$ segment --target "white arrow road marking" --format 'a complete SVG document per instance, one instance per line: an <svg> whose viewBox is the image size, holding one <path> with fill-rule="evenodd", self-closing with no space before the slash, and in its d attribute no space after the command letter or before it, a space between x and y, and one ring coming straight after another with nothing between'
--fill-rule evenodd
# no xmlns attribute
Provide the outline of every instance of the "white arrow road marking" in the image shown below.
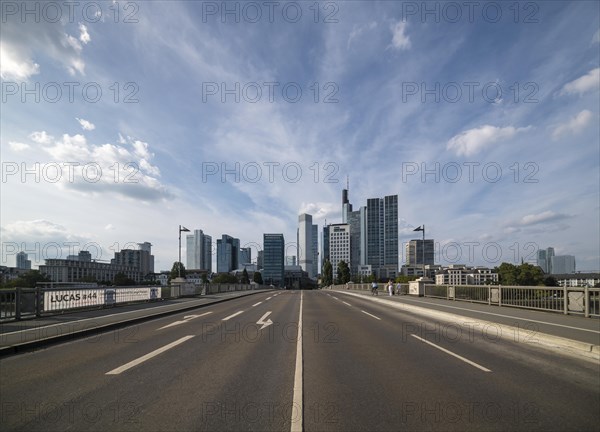
<svg viewBox="0 0 600 432"><path fill-rule="evenodd" d="M207 315L213 312L206 312L206 313L199 315L188 315L183 317L185 318L181 321L177 321L162 327L157 330L159 330L170 327L186 323L193 319Z"/></svg>
<svg viewBox="0 0 600 432"><path fill-rule="evenodd" d="M152 352L130 362L122 366L112 370L106 373L106 375L117 375L150 359L180 344L194 337L193 335L189 335L181 338L175 341Z"/></svg>
<svg viewBox="0 0 600 432"><path fill-rule="evenodd" d="M270 325L274 323L269 319L268 318L265 322L265 318L272 313L272 311L268 311L258 320L256 324L261 325L263 326L258 330L261 330Z"/></svg>

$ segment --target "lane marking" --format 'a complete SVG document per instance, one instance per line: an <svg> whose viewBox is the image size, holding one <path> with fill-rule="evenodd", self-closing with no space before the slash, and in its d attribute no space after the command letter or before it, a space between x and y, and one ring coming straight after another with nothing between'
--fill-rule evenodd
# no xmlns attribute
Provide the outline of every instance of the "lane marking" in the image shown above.
<svg viewBox="0 0 600 432"><path fill-rule="evenodd" d="M302 317L303 313L303 291L301 291L301 295L299 315L298 326L298 332L296 352L296 358L293 393L293 401L291 413L291 432L303 432L303 358L302 335L302 331L303 321Z"/></svg>
<svg viewBox="0 0 600 432"><path fill-rule="evenodd" d="M470 360L444 348L422 338L414 334L410 335L440 350L461 360L466 363L471 365L485 372L491 372L491 370L484 367Z"/></svg>
<svg viewBox="0 0 600 432"><path fill-rule="evenodd" d="M253 307L257 306L263 303L262 302L262 301L257 303L253 305L251 306Z"/></svg>
<svg viewBox="0 0 600 432"><path fill-rule="evenodd" d="M423 304L428 305L432 305L448 308L461 310L471 312L496 316L501 317L514 319L532 322L554 326L572 329L582 331L600 334L599 330L586 329L572 326L553 323L542 321L501 314L470 309L453 306L429 303L411 299L405 299L410 302ZM473 317L464 316L464 318L471 318Z"/></svg>
<svg viewBox="0 0 600 432"><path fill-rule="evenodd" d="M342 303L348 306L352 306L352 305L344 301L342 301Z"/></svg>
<svg viewBox="0 0 600 432"><path fill-rule="evenodd" d="M273 296L266 298L265 301L270 300Z"/></svg>
<svg viewBox="0 0 600 432"><path fill-rule="evenodd" d="M167 345L130 362L124 365L110 371L105 374L107 375L117 375L146 361L176 346L194 337L194 335L188 335L177 340Z"/></svg>
<svg viewBox="0 0 600 432"><path fill-rule="evenodd" d="M274 323L269 319L268 318L265 322L265 318L272 313L272 311L268 311L258 320L256 324L258 325L262 325L262 327L258 330L261 330L270 325Z"/></svg>
<svg viewBox="0 0 600 432"><path fill-rule="evenodd" d="M164 326L156 330L160 330L163 329L182 324L186 323L196 318L204 316L212 313L212 311L199 315L192 315L184 316L184 319L180 321L176 321L167 325Z"/></svg>
<svg viewBox="0 0 600 432"><path fill-rule="evenodd" d="M380 320L382 319L378 317L367 312L363 310L361 310L361 312L374 318L378 320Z"/></svg>
<svg viewBox="0 0 600 432"><path fill-rule="evenodd" d="M239 311L227 317L222 319L222 321L226 321L230 319L243 313L245 311L241 310L243 311Z"/></svg>

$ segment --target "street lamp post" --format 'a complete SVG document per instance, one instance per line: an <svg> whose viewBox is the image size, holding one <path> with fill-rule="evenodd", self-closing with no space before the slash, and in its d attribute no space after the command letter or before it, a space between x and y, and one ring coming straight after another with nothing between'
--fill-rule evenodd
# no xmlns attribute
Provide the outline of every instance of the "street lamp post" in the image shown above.
<svg viewBox="0 0 600 432"><path fill-rule="evenodd" d="M422 265L423 279L425 279L425 225L422 225L412 231L422 231L423 235L422 246Z"/></svg>
<svg viewBox="0 0 600 432"><path fill-rule="evenodd" d="M190 230L185 227L182 227L182 225L179 225L179 252L178 271L178 277L181 278L181 232L190 232Z"/></svg>

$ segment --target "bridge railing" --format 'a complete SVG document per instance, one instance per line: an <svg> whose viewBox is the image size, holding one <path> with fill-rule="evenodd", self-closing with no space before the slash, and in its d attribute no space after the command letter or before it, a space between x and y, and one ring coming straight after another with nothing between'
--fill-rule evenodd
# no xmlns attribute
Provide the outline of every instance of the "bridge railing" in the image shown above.
<svg viewBox="0 0 600 432"><path fill-rule="evenodd" d="M256 285L236 284L175 284L167 287L157 286L113 287L96 286L91 288L88 284L84 286L74 286L55 288L45 287L0 289L0 321L7 321L53 315L76 310L100 309L125 304L151 302L182 297L190 297L209 294L250 290L261 287Z"/></svg>
<svg viewBox="0 0 600 432"><path fill-rule="evenodd" d="M600 317L600 288L576 287L513 286L487 285L448 285L424 284L424 297L437 298L455 301L463 301L508 307L512 307L556 312L567 314L582 315L586 317ZM366 291L371 289L371 284L347 284L343 285L334 285L330 288L341 290L355 290ZM386 283L379 283L378 288L379 293L386 293ZM408 284L401 284L401 294L408 294Z"/></svg>

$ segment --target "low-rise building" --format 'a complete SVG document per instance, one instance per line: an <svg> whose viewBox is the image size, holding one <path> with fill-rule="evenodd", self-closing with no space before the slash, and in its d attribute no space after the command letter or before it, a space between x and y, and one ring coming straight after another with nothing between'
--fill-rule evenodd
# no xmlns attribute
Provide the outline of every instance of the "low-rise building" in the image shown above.
<svg viewBox="0 0 600 432"><path fill-rule="evenodd" d="M486 267L468 267L464 265L451 265L447 267L444 267L435 274L435 283L438 285L484 285L498 282L498 273L495 273L493 270Z"/></svg>

